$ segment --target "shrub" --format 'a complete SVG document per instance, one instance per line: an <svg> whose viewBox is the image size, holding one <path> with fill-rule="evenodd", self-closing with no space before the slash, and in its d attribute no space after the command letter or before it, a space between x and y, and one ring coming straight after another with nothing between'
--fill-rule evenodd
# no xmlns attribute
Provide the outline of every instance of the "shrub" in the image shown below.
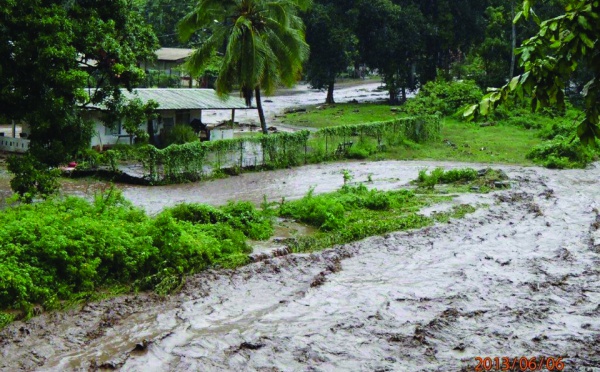
<svg viewBox="0 0 600 372"><path fill-rule="evenodd" d="M217 208L208 205L200 204L183 203L174 207L166 209L163 213L169 213L174 218L181 221L186 221L198 224L214 224L220 222L224 222L228 220L228 216L221 210Z"/></svg>
<svg viewBox="0 0 600 372"><path fill-rule="evenodd" d="M596 155L595 151L589 147L581 145L578 138L572 137L570 138L559 135L552 140L547 141L535 147L527 154L527 158L532 160L546 167L559 169L574 168L583 168L595 159Z"/></svg>
<svg viewBox="0 0 600 372"><path fill-rule="evenodd" d="M58 192L60 185L58 178L60 175L60 170L56 169L50 169L32 156L28 154L24 156L12 156L8 158L8 171L14 174L14 177L11 179L10 184L13 191L18 194L22 201L29 203L36 197L46 198Z"/></svg>
<svg viewBox="0 0 600 372"><path fill-rule="evenodd" d="M99 194L92 203L80 198L70 197L60 200L50 200L30 205L22 205L4 210L0 215L0 301L1 308L20 308L28 311L33 303L41 304L46 308L54 306L57 301L71 299L83 293L94 293L100 288L117 284L134 284L141 288L172 288L180 282L181 275L194 272L213 265L227 266L245 261L250 250L245 241L244 229L239 229L242 218L233 212L227 221L214 224L202 224L176 219L173 215L202 221L202 212L211 208L178 208L175 213L162 213L152 218L126 201L118 190L112 189L106 193ZM218 211L213 216L222 216Z"/></svg>
<svg viewBox="0 0 600 372"><path fill-rule="evenodd" d="M241 231L248 237L252 239L263 240L268 239L273 233L272 221L268 215L260 213L254 206L253 203L241 201L239 202L230 202L221 208L223 212L229 216L227 223L232 226L232 227Z"/></svg>
<svg viewBox="0 0 600 372"><path fill-rule="evenodd" d="M273 232L272 222L269 216L258 211L251 202L230 202L225 206L218 208L201 204L192 204L184 203L171 208L166 209L161 213L171 216L177 220L203 225L216 224L226 225L240 233L244 236L253 239L264 240L269 238Z"/></svg>
<svg viewBox="0 0 600 372"><path fill-rule="evenodd" d="M191 126L187 125L176 125L169 129L163 131L159 136L159 140L163 148L175 144L183 144L198 141L198 137Z"/></svg>
<svg viewBox="0 0 600 372"><path fill-rule="evenodd" d="M467 105L478 103L483 96L483 93L474 81L466 80L449 82L444 80L437 80L426 83L414 98L407 101L402 110L412 115L434 114L439 112L445 115L450 115L455 114L458 110Z"/></svg>
<svg viewBox="0 0 600 372"><path fill-rule="evenodd" d="M452 169L445 172L442 167L435 168L429 175L426 169L420 170L416 182L419 186L424 187L432 188L437 184L464 183L478 179L478 172L472 168Z"/></svg>
<svg viewBox="0 0 600 372"><path fill-rule="evenodd" d="M324 195L314 197L310 191L306 196L298 201L284 203L280 208L280 215L293 218L317 227L324 231L331 231L341 228L345 222L345 208L339 201Z"/></svg>

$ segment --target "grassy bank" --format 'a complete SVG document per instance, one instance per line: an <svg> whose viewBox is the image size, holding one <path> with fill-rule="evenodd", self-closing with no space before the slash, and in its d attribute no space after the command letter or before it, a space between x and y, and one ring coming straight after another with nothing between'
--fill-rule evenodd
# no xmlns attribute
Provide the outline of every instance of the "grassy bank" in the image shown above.
<svg viewBox="0 0 600 372"><path fill-rule="evenodd" d="M305 112L299 112L287 114L280 120L284 123L300 127L325 128L325 127L348 124L357 124L389 120L395 117L401 117L406 115L400 115L391 111L393 107L387 105L376 103L341 103L343 104L325 105L320 105L307 107Z"/></svg>
<svg viewBox="0 0 600 372"><path fill-rule="evenodd" d="M491 163L507 163L529 165L534 163L525 157L533 147L542 143L541 129L536 129L522 125L515 125L515 120L508 119L496 121L493 126L487 126L481 127L479 123L467 123L451 117L444 117L442 121L441 140L420 144L406 142L402 145L393 147L381 154L373 154L369 159L430 160L446 160ZM346 103L326 106L309 107L305 113L288 114L283 121L294 125L319 128L348 125L387 120L405 115L391 110L398 110L398 106L391 106L383 104L367 104ZM549 122L549 119L530 114L528 120Z"/></svg>
<svg viewBox="0 0 600 372"><path fill-rule="evenodd" d="M162 295L181 288L187 275L209 268L234 268L249 262L249 240L264 240L272 238L274 217L291 219L315 228L316 233L291 239L287 243L293 251L316 250L388 232L418 228L474 211L472 206L458 206L452 211L431 216L423 216L418 212L424 207L437 203L450 201L453 197L434 192L418 193L408 190L382 191L368 189L362 184L351 186L347 183L336 192L315 196L311 190L303 199L269 204L265 202L260 210L247 202L230 203L218 208L200 204L182 204L165 210L156 216L151 217L125 200L115 188L100 194L91 202L75 197L50 200L30 205L15 206L0 212L0 295L0 329L15 318L28 317L43 311L68 307L76 304L131 291L151 289ZM348 183L353 176L345 172L344 179Z"/></svg>

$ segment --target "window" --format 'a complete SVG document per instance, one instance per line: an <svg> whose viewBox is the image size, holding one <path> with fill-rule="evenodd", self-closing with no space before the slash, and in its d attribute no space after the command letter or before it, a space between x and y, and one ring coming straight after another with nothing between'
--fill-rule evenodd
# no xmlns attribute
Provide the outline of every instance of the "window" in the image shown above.
<svg viewBox="0 0 600 372"><path fill-rule="evenodd" d="M176 115L176 124L179 125L189 125L190 121L190 113L188 112L178 112Z"/></svg>
<svg viewBox="0 0 600 372"><path fill-rule="evenodd" d="M163 126L165 129L169 129L173 127L174 125L174 118L170 117L163 117L162 120Z"/></svg>

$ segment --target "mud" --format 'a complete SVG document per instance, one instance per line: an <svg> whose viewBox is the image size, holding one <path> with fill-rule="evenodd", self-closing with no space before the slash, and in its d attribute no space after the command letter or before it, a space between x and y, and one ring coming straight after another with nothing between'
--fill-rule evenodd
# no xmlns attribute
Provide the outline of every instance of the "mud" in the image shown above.
<svg viewBox="0 0 600 372"><path fill-rule="evenodd" d="M472 201L491 204L460 220L415 231L388 234L317 253L266 258L234 271L210 271L188 278L182 292L164 299L151 294L131 295L88 305L73 311L44 314L24 323L19 321L0 332L0 370L66 370L183 371L187 370L328 371L473 371L476 357L513 357L542 355L565 358L566 371L600 371L600 192L598 188L599 165L586 170L556 171L534 168L503 167L515 182L514 189L481 196L468 196ZM343 181L339 169L350 168L358 181L373 172L374 185L393 188L415 177L420 168L441 163L383 162L321 165L257 175L243 175L256 183L228 196L258 196L271 181L281 181L268 190L291 197L304 193L303 187L319 182L318 191L337 187ZM238 182L233 178L190 188L184 199L217 190L220 182ZM129 197L140 188L128 188ZM156 193L156 204L164 203Z"/></svg>

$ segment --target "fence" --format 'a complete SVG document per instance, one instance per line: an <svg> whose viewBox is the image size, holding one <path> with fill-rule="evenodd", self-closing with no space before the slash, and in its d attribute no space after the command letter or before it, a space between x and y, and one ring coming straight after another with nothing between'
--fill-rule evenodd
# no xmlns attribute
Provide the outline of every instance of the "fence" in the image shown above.
<svg viewBox="0 0 600 372"><path fill-rule="evenodd" d="M17 153L24 153L28 151L30 142L28 139L18 138L6 137L0 136L0 151L3 151Z"/></svg>
<svg viewBox="0 0 600 372"><path fill-rule="evenodd" d="M302 131L291 133L282 133L265 136L203 142L195 142L179 145L172 145L164 149L158 149L152 146L141 148L138 160L143 164L144 176L149 182L157 184L199 180L227 169L233 172L240 172L244 168L252 168L261 167L269 169L275 169L339 158L349 157L354 154L365 155L383 151L399 144L406 139L421 143L439 138L441 127L439 116L421 116L367 124L339 126L322 129L316 132Z"/></svg>

